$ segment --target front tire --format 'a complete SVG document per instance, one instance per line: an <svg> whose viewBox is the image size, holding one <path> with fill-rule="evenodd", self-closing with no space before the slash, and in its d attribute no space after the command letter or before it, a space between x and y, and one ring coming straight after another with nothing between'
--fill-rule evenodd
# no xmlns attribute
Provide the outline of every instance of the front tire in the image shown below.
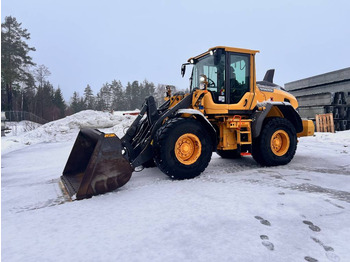
<svg viewBox="0 0 350 262"><path fill-rule="evenodd" d="M264 125L259 137L253 140L253 148L252 153L253 157L260 165L265 166L271 166L284 165L289 163L292 159L294 157L297 145L297 140L296 131L292 123L288 120L284 118L271 118Z"/></svg>
<svg viewBox="0 0 350 262"><path fill-rule="evenodd" d="M154 158L155 162L162 172L175 179L188 179L193 178L199 175L203 172L210 162L212 153L212 140L201 123L194 119L190 118L175 118L167 121L156 133L154 145Z"/></svg>

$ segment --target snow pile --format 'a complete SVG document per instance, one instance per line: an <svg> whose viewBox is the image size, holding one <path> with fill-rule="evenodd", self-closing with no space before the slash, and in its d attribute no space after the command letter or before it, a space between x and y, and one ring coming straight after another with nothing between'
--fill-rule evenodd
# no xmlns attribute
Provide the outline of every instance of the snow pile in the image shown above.
<svg viewBox="0 0 350 262"><path fill-rule="evenodd" d="M56 121L50 122L35 130L31 132L24 135L25 138L33 140L38 139L42 142L52 142L67 141L71 139L71 134L74 133L73 137L75 137L77 131L83 128L96 128L100 129L113 128L113 132L120 132L120 130L130 125L134 117L130 116L124 116L117 114L112 114L108 112L103 112L90 110L86 110ZM124 121L129 120L131 121Z"/></svg>
<svg viewBox="0 0 350 262"><path fill-rule="evenodd" d="M100 129L105 132L111 132L116 133L119 137L123 136L124 131L134 120L137 116L128 115L124 115L120 112L113 113L89 110L86 110L56 121L53 121L41 126L36 129L29 132L22 133L17 136L10 136L2 139L2 154L19 149L27 145L35 144L45 142L45 143L71 141L75 139L78 133L81 128L95 128Z"/></svg>
<svg viewBox="0 0 350 262"><path fill-rule="evenodd" d="M321 142L326 142L339 143L350 144L350 130L346 130L348 131L342 131L334 133L323 133L321 132L315 133L316 137L316 141Z"/></svg>
<svg viewBox="0 0 350 262"><path fill-rule="evenodd" d="M6 137L17 136L21 135L24 133L29 132L41 126L42 125L31 121L23 120L25 121L15 122L6 122L5 126L9 129L4 133L6 133Z"/></svg>

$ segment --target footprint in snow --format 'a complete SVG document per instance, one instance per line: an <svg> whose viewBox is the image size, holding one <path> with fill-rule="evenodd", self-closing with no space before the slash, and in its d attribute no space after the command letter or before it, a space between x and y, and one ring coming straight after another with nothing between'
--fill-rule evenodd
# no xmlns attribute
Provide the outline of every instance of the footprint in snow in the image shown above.
<svg viewBox="0 0 350 262"><path fill-rule="evenodd" d="M334 253L334 249L331 247L326 245L321 241L318 239L314 237L311 237L311 238L314 242L318 244L323 248L326 253L327 258L331 261L336 262L340 261L340 258Z"/></svg>
<svg viewBox="0 0 350 262"><path fill-rule="evenodd" d="M303 258L305 259L305 260L309 262L318 262L318 260L314 258L307 256Z"/></svg>
<svg viewBox="0 0 350 262"><path fill-rule="evenodd" d="M260 221L260 223L267 226L271 226L271 223L267 220L266 220L259 216L255 216L256 219Z"/></svg>
<svg viewBox="0 0 350 262"><path fill-rule="evenodd" d="M262 235L260 236L261 240L268 240L269 239L268 236L264 235Z"/></svg>
<svg viewBox="0 0 350 262"><path fill-rule="evenodd" d="M317 226L312 223L312 222L305 220L304 219L303 223L309 226L310 229L315 232L319 232L322 230Z"/></svg>
<svg viewBox="0 0 350 262"><path fill-rule="evenodd" d="M264 245L268 250L273 251L274 249L274 244L269 241L267 240L269 240L268 236L264 235L261 235L260 237L262 241L262 245Z"/></svg>

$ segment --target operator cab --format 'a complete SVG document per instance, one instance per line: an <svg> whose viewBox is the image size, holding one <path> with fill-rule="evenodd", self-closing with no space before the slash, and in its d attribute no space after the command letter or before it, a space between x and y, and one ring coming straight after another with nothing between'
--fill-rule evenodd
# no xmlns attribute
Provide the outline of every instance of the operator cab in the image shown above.
<svg viewBox="0 0 350 262"><path fill-rule="evenodd" d="M207 90L211 93L214 103L219 104L237 104L247 92L250 92L251 86L251 64L253 60L251 58L257 51L234 48L218 47L209 49L209 51L196 57L189 59L187 64L184 64L181 71L184 76L185 66L189 64L193 65L192 73L190 79L190 90L201 89L201 76L205 75L207 84Z"/></svg>

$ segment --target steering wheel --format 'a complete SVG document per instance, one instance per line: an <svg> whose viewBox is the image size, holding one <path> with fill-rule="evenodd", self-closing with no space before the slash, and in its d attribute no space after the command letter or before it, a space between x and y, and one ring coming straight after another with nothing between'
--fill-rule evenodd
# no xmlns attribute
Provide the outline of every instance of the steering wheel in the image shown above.
<svg viewBox="0 0 350 262"><path fill-rule="evenodd" d="M215 87L216 86L215 83L212 79L208 78L207 79L208 83L208 87Z"/></svg>

